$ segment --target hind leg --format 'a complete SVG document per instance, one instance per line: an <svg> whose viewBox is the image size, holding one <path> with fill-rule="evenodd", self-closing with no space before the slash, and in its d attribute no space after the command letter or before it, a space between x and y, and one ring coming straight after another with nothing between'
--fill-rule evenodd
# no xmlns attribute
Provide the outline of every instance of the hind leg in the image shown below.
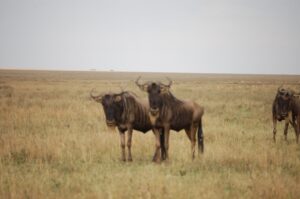
<svg viewBox="0 0 300 199"><path fill-rule="evenodd" d="M185 128L185 131L187 136L190 141L191 141L191 135L190 128Z"/></svg>
<svg viewBox="0 0 300 199"><path fill-rule="evenodd" d="M287 135L289 127L289 123L285 123L284 130L284 140L287 141Z"/></svg>
<svg viewBox="0 0 300 199"><path fill-rule="evenodd" d="M289 124L289 118L288 116L285 120L285 124L284 133L284 138L286 142L287 140L287 136Z"/></svg>
<svg viewBox="0 0 300 199"><path fill-rule="evenodd" d="M298 144L299 143L299 139L300 129L298 126L298 129L296 133L296 143Z"/></svg>
<svg viewBox="0 0 300 199"><path fill-rule="evenodd" d="M128 154L128 159L126 160L131 161L132 161L131 149L132 139L132 129L128 129L128 136L127 140Z"/></svg>
<svg viewBox="0 0 300 199"><path fill-rule="evenodd" d="M122 161L126 161L125 154L125 132L119 131L120 139L121 153L121 159Z"/></svg>
<svg viewBox="0 0 300 199"><path fill-rule="evenodd" d="M295 126L296 140L296 143L299 143L300 127L300 117L297 117L297 124L293 125Z"/></svg>
<svg viewBox="0 0 300 199"><path fill-rule="evenodd" d="M296 143L300 142L299 141L300 129L300 128L296 126L295 127L294 129L296 138Z"/></svg>
<svg viewBox="0 0 300 199"><path fill-rule="evenodd" d="M188 137L191 143L191 148L192 158L193 160L195 156L195 152L196 138L196 128L192 126L193 127L185 128L186 135L188 136Z"/></svg>
<svg viewBox="0 0 300 199"><path fill-rule="evenodd" d="M202 119L200 119L198 126L197 136L198 140L198 152L199 152L198 154L204 153L204 139L203 134L202 123Z"/></svg>
<svg viewBox="0 0 300 199"><path fill-rule="evenodd" d="M195 157L195 152L196 138L196 130L197 130L193 124L192 124L190 129L191 141L191 145L192 159L196 158Z"/></svg>
<svg viewBox="0 0 300 199"><path fill-rule="evenodd" d="M277 125L277 120L274 116L273 118L273 139L275 143L276 141L276 137L277 127L276 129Z"/></svg>
<svg viewBox="0 0 300 199"><path fill-rule="evenodd" d="M294 117L291 121L290 119L290 124L291 124L294 130L296 138L296 142L298 143L298 141L297 141L299 136L299 132L297 122L296 124Z"/></svg>

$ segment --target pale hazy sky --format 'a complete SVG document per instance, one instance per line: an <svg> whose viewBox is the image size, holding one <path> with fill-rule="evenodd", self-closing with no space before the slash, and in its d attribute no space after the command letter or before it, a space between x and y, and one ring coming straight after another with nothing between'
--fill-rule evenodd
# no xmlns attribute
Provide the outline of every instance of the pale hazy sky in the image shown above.
<svg viewBox="0 0 300 199"><path fill-rule="evenodd" d="M160 0L63 0L0 0L0 68L23 68L81 70L88 70L92 68L99 70L146 71L190 72L207 73L257 73L300 74L300 0L172 0L168 1Z"/></svg>

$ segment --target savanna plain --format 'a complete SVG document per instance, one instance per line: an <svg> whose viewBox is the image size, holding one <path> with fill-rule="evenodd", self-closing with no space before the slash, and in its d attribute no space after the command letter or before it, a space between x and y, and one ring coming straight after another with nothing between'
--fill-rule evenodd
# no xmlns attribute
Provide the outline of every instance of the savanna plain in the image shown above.
<svg viewBox="0 0 300 199"><path fill-rule="evenodd" d="M300 92L300 76L236 75L195 74L135 73L105 72L72 72L0 70L0 198L173 198L300 198L300 144L296 144L294 131L290 126L287 143L283 138L283 123L278 123L277 142L273 143L271 108L278 87L282 84ZM166 81L165 75L174 80L171 91L177 98L194 100L205 108L203 124L205 151L192 160L190 143L184 131L170 133L169 160L158 164L151 161L154 151L154 134L150 131L145 134L134 131L132 150L133 162L124 162L120 160L121 155L119 133L106 127L104 113L101 105L90 99L89 93L93 87L98 92L119 92L123 89L132 91L142 98L147 98L146 93L141 92L133 82L141 74L143 81L153 80Z"/></svg>

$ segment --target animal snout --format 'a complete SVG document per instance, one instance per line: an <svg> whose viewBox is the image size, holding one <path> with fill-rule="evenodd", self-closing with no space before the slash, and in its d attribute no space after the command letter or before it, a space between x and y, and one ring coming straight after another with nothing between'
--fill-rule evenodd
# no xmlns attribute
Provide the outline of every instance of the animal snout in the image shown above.
<svg viewBox="0 0 300 199"><path fill-rule="evenodd" d="M285 115L286 114L282 115L278 115L277 117L277 120L280 121L284 120L287 116L287 114Z"/></svg>
<svg viewBox="0 0 300 199"><path fill-rule="evenodd" d="M109 126L115 126L115 121L113 120L106 120L106 124Z"/></svg>
<svg viewBox="0 0 300 199"><path fill-rule="evenodd" d="M288 116L288 113L281 113L281 115L280 116L284 118Z"/></svg>
<svg viewBox="0 0 300 199"><path fill-rule="evenodd" d="M157 108L150 108L150 113L153 115L157 115L159 111L159 109Z"/></svg>

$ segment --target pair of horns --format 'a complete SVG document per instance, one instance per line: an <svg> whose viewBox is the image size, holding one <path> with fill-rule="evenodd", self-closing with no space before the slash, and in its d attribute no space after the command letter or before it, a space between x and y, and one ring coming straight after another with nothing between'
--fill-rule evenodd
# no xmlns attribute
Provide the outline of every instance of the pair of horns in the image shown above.
<svg viewBox="0 0 300 199"><path fill-rule="evenodd" d="M135 82L138 87L142 88L149 85L150 82L147 82L143 84L142 84L138 81L142 78L141 77L140 75L136 80ZM170 88L173 82L170 78L166 77L168 81L168 84L164 84L160 82L159 83L160 86L162 87L166 87Z"/></svg>
<svg viewBox="0 0 300 199"><path fill-rule="evenodd" d="M143 91L148 86L150 82L147 82L143 84L142 84L138 81L142 78L141 77L140 75L136 80L135 82L137 86L141 88ZM90 97L95 100L98 101L100 101L104 95L103 93L102 93L98 95L94 95L93 93L95 89L93 88L90 92ZM159 83L160 87L163 88L170 88L173 82L170 78L166 77L168 81L168 84L164 84L160 82ZM124 92L122 88L121 87L122 92Z"/></svg>
<svg viewBox="0 0 300 199"><path fill-rule="evenodd" d="M295 94L296 93L292 90L283 88L282 84L279 88L278 86L278 91L277 89L278 94L282 95L291 96Z"/></svg>
<svg viewBox="0 0 300 199"><path fill-rule="evenodd" d="M284 87L283 89L283 85L282 85L278 87L277 92L280 93L285 93L287 91Z"/></svg>
<svg viewBox="0 0 300 199"><path fill-rule="evenodd" d="M96 101L99 101L97 102L101 101L102 97L107 93L102 93L98 95L95 95L93 94L95 89L93 88L90 92L90 97ZM134 96L136 96L136 95L135 93L130 91L125 91L123 90L119 93L114 93L117 95L121 95L125 93L130 94Z"/></svg>

